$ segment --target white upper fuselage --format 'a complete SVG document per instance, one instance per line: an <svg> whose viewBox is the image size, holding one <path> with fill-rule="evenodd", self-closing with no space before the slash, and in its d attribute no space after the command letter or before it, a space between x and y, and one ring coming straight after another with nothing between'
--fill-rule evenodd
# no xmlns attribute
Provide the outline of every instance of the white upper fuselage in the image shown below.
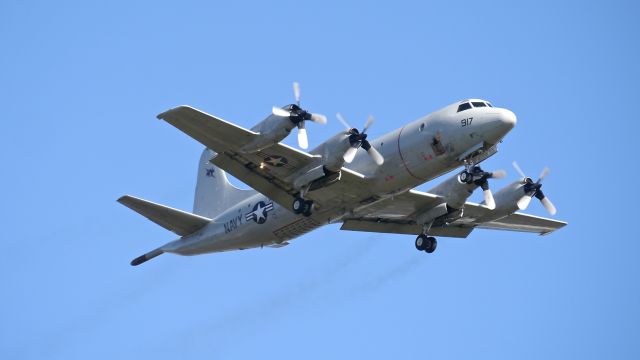
<svg viewBox="0 0 640 360"><path fill-rule="evenodd" d="M473 99L457 102L401 127L369 142L384 156L384 165L377 166L363 149L359 149L354 161L344 167L362 174L370 181L370 194L383 195L406 191L461 166L465 157L478 149L487 150L496 144L515 126L516 116L509 110L488 106L486 101ZM321 219L313 215L309 218L295 214L288 208L281 207L260 193L256 193L218 216L208 225L195 233L177 240L164 247L164 251L188 255L219 251L275 245L296 237L327 223L336 221L353 209L345 208L331 209L330 217L325 210ZM309 153L322 155L328 150L321 145ZM466 104L477 104L465 110ZM346 136L342 133L335 136Z"/></svg>

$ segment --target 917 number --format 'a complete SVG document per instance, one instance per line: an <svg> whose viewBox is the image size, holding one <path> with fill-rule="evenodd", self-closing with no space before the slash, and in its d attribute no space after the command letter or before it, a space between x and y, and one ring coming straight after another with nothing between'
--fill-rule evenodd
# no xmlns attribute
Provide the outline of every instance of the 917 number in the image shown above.
<svg viewBox="0 0 640 360"><path fill-rule="evenodd" d="M473 118L474 117L470 117L461 120L461 125L462 127L469 126L472 124Z"/></svg>

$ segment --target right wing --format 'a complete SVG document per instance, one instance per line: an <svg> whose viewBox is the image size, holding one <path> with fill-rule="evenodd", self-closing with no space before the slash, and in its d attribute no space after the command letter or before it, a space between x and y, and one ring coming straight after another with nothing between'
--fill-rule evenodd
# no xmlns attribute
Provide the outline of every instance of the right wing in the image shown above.
<svg viewBox="0 0 640 360"><path fill-rule="evenodd" d="M368 208L362 209L361 213L353 216L345 217L341 230L418 235L422 232L422 226L416 220L420 214L442 203L444 199L429 193L412 190L394 197L386 199ZM494 211L483 205L467 202L464 207L463 216L447 224L436 221L429 231L429 235L448 237L466 237L476 228L496 230L505 230L537 233L541 235L545 235L565 226L566 222L520 213L514 213L496 220Z"/></svg>
<svg viewBox="0 0 640 360"><path fill-rule="evenodd" d="M464 209L464 216L452 224L467 225L471 225L478 228L497 230L506 230L515 231L536 233L540 235L546 235L567 225L566 222L556 220L517 212L495 220L489 220L493 211L484 206L475 203L467 202Z"/></svg>

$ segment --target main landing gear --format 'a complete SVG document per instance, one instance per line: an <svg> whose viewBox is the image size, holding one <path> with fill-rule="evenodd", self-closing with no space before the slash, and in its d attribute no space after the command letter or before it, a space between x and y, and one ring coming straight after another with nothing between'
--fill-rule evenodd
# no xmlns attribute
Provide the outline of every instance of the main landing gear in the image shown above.
<svg viewBox="0 0 640 360"><path fill-rule="evenodd" d="M415 245L416 249L420 251L424 251L427 253L432 253L436 250L437 246L437 242L436 238L428 236L425 234L419 234L415 241Z"/></svg>
<svg viewBox="0 0 640 360"><path fill-rule="evenodd" d="M427 235L434 221L424 224L422 234L418 235L415 241L415 245L416 249L420 251L424 251L427 253L432 253L436 250L437 246L437 242L436 238Z"/></svg>
<svg viewBox="0 0 640 360"><path fill-rule="evenodd" d="M313 205L313 201L308 200L304 200L301 196L296 196L292 204L292 211L296 214L301 214L306 217L309 217L311 214Z"/></svg>

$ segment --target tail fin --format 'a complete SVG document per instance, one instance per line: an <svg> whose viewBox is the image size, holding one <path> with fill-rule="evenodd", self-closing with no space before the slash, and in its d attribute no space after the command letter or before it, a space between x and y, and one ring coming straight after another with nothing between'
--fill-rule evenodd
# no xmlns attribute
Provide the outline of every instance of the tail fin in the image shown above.
<svg viewBox="0 0 640 360"><path fill-rule="evenodd" d="M244 190L234 187L228 180L225 172L208 161L217 154L211 150L205 148L201 156L199 164L194 202L193 212L198 215L212 219L219 215L233 205L256 193L254 190Z"/></svg>

